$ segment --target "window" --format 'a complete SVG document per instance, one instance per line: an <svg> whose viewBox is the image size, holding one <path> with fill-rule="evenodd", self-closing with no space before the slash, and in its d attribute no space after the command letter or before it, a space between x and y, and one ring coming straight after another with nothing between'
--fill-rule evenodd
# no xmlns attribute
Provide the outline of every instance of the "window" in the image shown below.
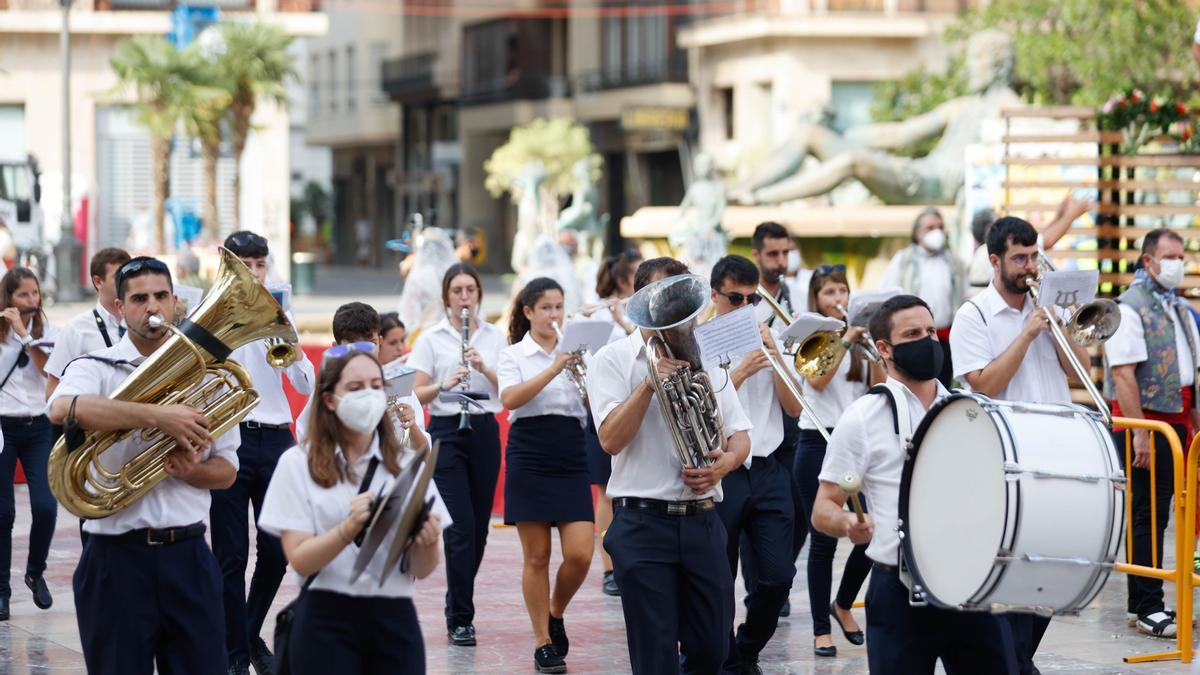
<svg viewBox="0 0 1200 675"><path fill-rule="evenodd" d="M735 137L734 110L734 89L730 87L728 88L720 88L717 90L719 104L723 115L724 137L727 140L731 140Z"/></svg>
<svg viewBox="0 0 1200 675"><path fill-rule="evenodd" d="M319 116L321 112L320 85L320 56L315 54L310 57L309 69L307 75L308 79L309 99L308 107L310 116L315 117Z"/></svg>
<svg viewBox="0 0 1200 675"><path fill-rule="evenodd" d="M340 93L338 85L338 55L336 50L329 50L328 78L329 106L331 111L338 111L338 97Z"/></svg>
<svg viewBox="0 0 1200 675"><path fill-rule="evenodd" d="M371 76L369 80L372 92L370 98L373 104L378 105L386 104L388 99L383 89L382 74L386 51L386 44L382 42L372 42L369 47L369 66L371 70Z"/></svg>
<svg viewBox="0 0 1200 675"><path fill-rule="evenodd" d="M346 82L347 104L347 110L353 112L356 108L356 98L360 87L356 75L356 69L355 48L349 45L346 49Z"/></svg>
<svg viewBox="0 0 1200 675"><path fill-rule="evenodd" d="M28 149L25 138L24 109L22 105L0 105L0 158L25 158L28 153Z"/></svg>

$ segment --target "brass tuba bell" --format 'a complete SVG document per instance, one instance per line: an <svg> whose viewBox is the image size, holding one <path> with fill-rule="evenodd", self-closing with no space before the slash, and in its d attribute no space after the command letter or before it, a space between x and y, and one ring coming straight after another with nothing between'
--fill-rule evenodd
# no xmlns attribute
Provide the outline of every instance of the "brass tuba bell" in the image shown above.
<svg viewBox="0 0 1200 675"><path fill-rule="evenodd" d="M156 429L131 429L110 432L88 431L80 447L68 449L65 436L55 444L48 461L49 486L57 499L74 515L90 519L107 517L133 504L167 476L163 468L166 455L177 448L176 440ZM216 438L238 424L260 400L244 367L231 360L220 361L179 330L168 324L173 334L110 395L110 399L157 405L183 404L200 409L209 421L211 434ZM237 257L222 247L221 264L216 282L199 306L189 316L189 320L203 328L231 350L259 339L277 338L293 344L299 339L279 304ZM145 449L118 466L120 459L104 462L103 453L113 445L135 435Z"/></svg>

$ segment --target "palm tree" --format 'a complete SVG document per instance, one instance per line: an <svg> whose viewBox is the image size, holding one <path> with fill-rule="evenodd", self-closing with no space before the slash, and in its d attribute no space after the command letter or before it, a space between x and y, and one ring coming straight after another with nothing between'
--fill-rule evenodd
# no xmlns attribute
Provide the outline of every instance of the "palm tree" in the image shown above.
<svg viewBox="0 0 1200 675"><path fill-rule="evenodd" d="M127 96L132 89L139 121L149 129L151 139L154 191L153 219L157 251L166 251L164 235L165 203L170 191L170 168L171 142L177 127L186 112L196 105L197 89L192 85L202 64L196 53L189 51L179 51L161 36L137 36L120 43L110 63L118 79L114 96Z"/></svg>
<svg viewBox="0 0 1200 675"><path fill-rule="evenodd" d="M293 39L278 27L260 23L228 23L220 26L223 43L223 53L217 63L223 79L231 85L230 122L230 139L236 168L233 179L234 229L241 229L239 209L240 199L240 162L251 128L251 121L259 97L274 101L283 107L288 103L284 86L285 79L298 77L292 56L287 51Z"/></svg>
<svg viewBox="0 0 1200 675"><path fill-rule="evenodd" d="M229 111L231 95L215 63L201 58L201 65L190 73L194 78L190 83L192 90L188 95L193 104L181 113L181 121L188 134L200 141L204 182L204 196L201 213L206 239L215 240L219 237L219 222L217 202L217 172L221 144L224 133L223 126Z"/></svg>

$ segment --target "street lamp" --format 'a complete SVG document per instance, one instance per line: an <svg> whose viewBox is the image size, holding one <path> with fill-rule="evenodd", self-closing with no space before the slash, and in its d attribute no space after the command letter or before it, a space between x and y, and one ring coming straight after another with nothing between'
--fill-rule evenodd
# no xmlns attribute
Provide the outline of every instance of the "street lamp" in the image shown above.
<svg viewBox="0 0 1200 675"><path fill-rule="evenodd" d="M59 0L62 13L60 36L60 47L62 70L62 195L61 234L55 250L57 289L57 299L66 303L83 300L83 289L80 282L82 245L75 236L71 205L71 159L70 134L71 130L70 57L70 40L69 17L72 0Z"/></svg>

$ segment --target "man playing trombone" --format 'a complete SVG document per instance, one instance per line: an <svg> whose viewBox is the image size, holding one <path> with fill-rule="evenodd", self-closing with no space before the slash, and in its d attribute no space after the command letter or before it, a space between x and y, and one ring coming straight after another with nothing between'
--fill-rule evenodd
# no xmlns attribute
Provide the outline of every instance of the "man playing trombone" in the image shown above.
<svg viewBox="0 0 1200 675"><path fill-rule="evenodd" d="M753 426L750 432L750 455L744 464L723 477L724 499L716 506L728 536L727 551L732 576L736 577L739 547L743 532L757 564L757 582L748 588L746 620L731 637L730 652L725 665L726 672L757 672L758 655L776 630L780 611L790 592L795 571L792 545L795 515L791 485L791 472L777 461L775 453L784 446L784 413L794 419L802 413L801 404L784 378L790 375L772 368L772 355L776 364L782 364L773 331L760 322L764 348L740 357L730 372L730 379ZM730 254L717 262L711 273L712 299L718 317L761 300L758 294L759 270L748 259Z"/></svg>
<svg viewBox="0 0 1200 675"><path fill-rule="evenodd" d="M1078 380L1069 359L1074 358L1081 364L1091 364L1087 349L1071 341L1059 343L1051 333L1048 314L1038 308L1030 289L1040 282L1037 232L1030 223L1016 217L1005 217L995 222L989 230L987 244L994 275L991 284L977 296L963 304L956 313L950 335L954 376L970 390L1001 400L1040 403L1069 403L1071 399L1068 379ZM1022 672L1034 672L1032 658L1050 619L1022 614L1009 614Z"/></svg>

